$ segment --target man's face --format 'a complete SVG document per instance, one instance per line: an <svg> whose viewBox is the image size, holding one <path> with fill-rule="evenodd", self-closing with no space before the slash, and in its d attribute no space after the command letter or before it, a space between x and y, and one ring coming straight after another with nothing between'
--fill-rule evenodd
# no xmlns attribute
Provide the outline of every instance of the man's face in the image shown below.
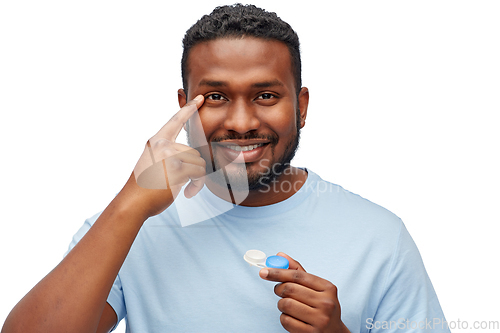
<svg viewBox="0 0 500 333"><path fill-rule="evenodd" d="M218 170L223 167L233 190L257 189L273 179L273 171L280 173L292 159L298 145L299 130L304 125L305 113L301 116L295 88L295 81L292 73L290 56L287 46L281 42L248 37L239 39L220 39L201 43L193 47L188 58L188 101L201 93L206 99L199 111L202 129L198 123L189 121L188 143L194 147L203 146L208 141L210 149L200 149L202 156L207 162L207 174L213 172L211 164Z"/></svg>

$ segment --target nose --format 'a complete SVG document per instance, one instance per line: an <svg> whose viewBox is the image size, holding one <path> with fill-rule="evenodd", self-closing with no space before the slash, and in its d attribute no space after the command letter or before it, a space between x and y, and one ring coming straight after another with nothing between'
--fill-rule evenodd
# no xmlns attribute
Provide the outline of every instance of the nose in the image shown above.
<svg viewBox="0 0 500 333"><path fill-rule="evenodd" d="M232 101L230 106L228 107L226 117L224 121L224 128L229 131L234 131L243 134L256 129L260 128L260 122L258 117L256 111L253 106L248 104L245 101L242 100L238 101Z"/></svg>

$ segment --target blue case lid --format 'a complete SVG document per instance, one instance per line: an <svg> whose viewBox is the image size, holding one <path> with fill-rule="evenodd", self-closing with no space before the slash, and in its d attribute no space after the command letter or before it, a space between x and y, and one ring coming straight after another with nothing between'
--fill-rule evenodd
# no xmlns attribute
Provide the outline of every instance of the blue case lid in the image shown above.
<svg viewBox="0 0 500 333"><path fill-rule="evenodd" d="M266 266L270 268L274 268L287 269L289 268L289 262L286 258L279 256L269 256L266 261Z"/></svg>

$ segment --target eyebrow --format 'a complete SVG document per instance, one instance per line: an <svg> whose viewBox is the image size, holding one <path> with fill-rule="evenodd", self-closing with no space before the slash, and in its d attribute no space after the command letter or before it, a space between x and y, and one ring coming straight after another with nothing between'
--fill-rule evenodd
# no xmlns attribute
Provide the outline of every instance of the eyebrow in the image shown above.
<svg viewBox="0 0 500 333"><path fill-rule="evenodd" d="M217 87L228 86L228 83L224 81L220 81L208 80L202 79L198 85L199 86L204 86Z"/></svg>
<svg viewBox="0 0 500 333"><path fill-rule="evenodd" d="M252 87L257 88L266 88L278 86L284 86L284 85L281 81L277 80L271 80L273 81L268 81L260 82L252 84Z"/></svg>
<svg viewBox="0 0 500 333"><path fill-rule="evenodd" d="M268 81L258 82L251 84L252 88L266 88L278 86L284 86L284 85L281 81L277 80L271 80L273 81ZM219 81L202 79L198 85L199 86L221 87L225 87L229 86L228 82L224 81Z"/></svg>

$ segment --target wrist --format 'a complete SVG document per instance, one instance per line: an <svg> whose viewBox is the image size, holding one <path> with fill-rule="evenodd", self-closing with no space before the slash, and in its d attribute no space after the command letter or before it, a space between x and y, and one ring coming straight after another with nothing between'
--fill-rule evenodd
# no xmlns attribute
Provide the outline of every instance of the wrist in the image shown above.
<svg viewBox="0 0 500 333"><path fill-rule="evenodd" d="M343 322L341 322L341 332L344 333L351 333L349 329L347 328Z"/></svg>
<svg viewBox="0 0 500 333"><path fill-rule="evenodd" d="M139 186L136 182L133 172L125 185L115 198L112 203L115 207L116 211L124 216L128 216L136 220L140 220L142 223L150 217L160 214L162 212L171 205L174 200L170 189L161 190L157 189L146 189Z"/></svg>

